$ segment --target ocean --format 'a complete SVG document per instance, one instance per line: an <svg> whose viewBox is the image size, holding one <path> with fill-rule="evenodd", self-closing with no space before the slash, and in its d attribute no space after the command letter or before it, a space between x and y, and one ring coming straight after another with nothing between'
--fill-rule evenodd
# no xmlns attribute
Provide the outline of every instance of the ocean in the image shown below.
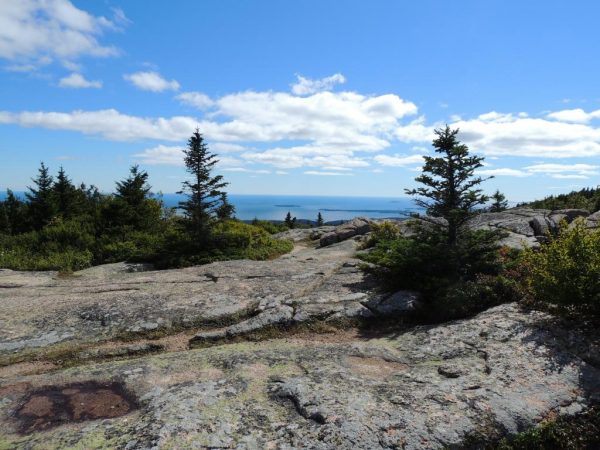
<svg viewBox="0 0 600 450"><path fill-rule="evenodd" d="M320 211L325 222L351 219L358 216L365 216L371 218L399 218L406 217L412 212L421 211L414 204L412 199L404 197L393 198L385 197L352 197L330 196L272 195L236 195L232 194L228 197L236 209L235 216L240 220L251 220L255 218L266 220L283 220L288 211L297 219L316 220ZM163 194L163 200L166 206L176 206L182 196L175 194Z"/></svg>
<svg viewBox="0 0 600 450"><path fill-rule="evenodd" d="M359 197L325 196L279 195L248 195L232 194L228 197L236 209L235 216L240 220L251 220L255 218L265 220L283 220L288 211L295 218L315 221L320 211L325 222L351 219L358 216L365 216L371 218L405 218L412 212L422 211L415 206L412 198L402 197L393 198L387 197ZM163 194L162 199L167 207L176 207L183 196L178 194ZM24 192L14 192L18 197L23 198ZM0 192L0 200L5 199L5 192Z"/></svg>

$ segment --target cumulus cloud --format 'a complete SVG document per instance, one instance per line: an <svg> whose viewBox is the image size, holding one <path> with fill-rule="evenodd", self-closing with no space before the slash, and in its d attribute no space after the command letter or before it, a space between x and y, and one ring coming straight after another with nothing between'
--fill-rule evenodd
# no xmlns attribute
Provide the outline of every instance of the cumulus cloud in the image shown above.
<svg viewBox="0 0 600 450"><path fill-rule="evenodd" d="M304 173L305 175L324 176L344 176L351 175L347 173L324 171L305 171Z"/></svg>
<svg viewBox="0 0 600 450"><path fill-rule="evenodd" d="M76 73L72 73L71 75L61 78L59 82L60 87L80 89L81 88L97 88L97 89L102 87L102 82L98 80L94 81L87 80L80 74Z"/></svg>
<svg viewBox="0 0 600 450"><path fill-rule="evenodd" d="M264 169L251 169L243 167L233 167L229 168L224 168L223 171L234 172L250 173L255 174L269 174L272 172L271 171Z"/></svg>
<svg viewBox="0 0 600 450"><path fill-rule="evenodd" d="M241 155L244 159L253 162L267 164L280 168L287 168L314 167L327 168L333 170L342 170L360 167L365 167L370 164L362 158L355 157L353 152L340 147L327 147L312 145L305 146L285 147L275 148L260 152L247 152Z"/></svg>
<svg viewBox="0 0 600 450"><path fill-rule="evenodd" d="M525 167L521 169L503 168L485 169L477 171L478 175L506 176L521 177L526 177L534 175L542 175L558 179L586 179L593 175L598 175L600 166L585 164L570 164L540 163Z"/></svg>
<svg viewBox="0 0 600 450"><path fill-rule="evenodd" d="M120 17L110 20L102 16L95 16L75 6L68 0L38 0L12 1L0 1L0 58L20 62L22 67L38 65L41 59L46 58L62 60L69 60L83 56L107 57L118 54L118 49L101 44L97 39L106 30L116 30L122 22L123 12L119 10Z"/></svg>
<svg viewBox="0 0 600 450"><path fill-rule="evenodd" d="M161 76L158 72L152 71L143 71L124 75L123 78L132 83L138 89L155 92L162 92L166 90L170 90L177 91L181 85L175 80L167 80Z"/></svg>
<svg viewBox="0 0 600 450"><path fill-rule="evenodd" d="M147 118L123 114L113 109L92 111L84 111L78 110L67 113L53 112L31 112L13 113L0 111L0 124L16 124L26 127L40 127L50 129L77 131L89 135L98 135L109 140L120 141L131 141L147 139L152 139L162 141L182 141L188 138L199 124L197 120L191 117L179 116L168 118Z"/></svg>
<svg viewBox="0 0 600 450"><path fill-rule="evenodd" d="M297 81L291 86L293 94L300 95L308 95L323 91L331 90L336 84L342 84L346 82L345 78L340 72L321 79L313 80L297 74Z"/></svg>
<svg viewBox="0 0 600 450"><path fill-rule="evenodd" d="M480 170L476 173L479 175L488 176L502 176L523 177L527 177L533 174L529 172L517 169L505 168L496 168L494 169L488 169Z"/></svg>
<svg viewBox="0 0 600 450"><path fill-rule="evenodd" d="M402 167L410 165L419 164L423 164L423 156L421 155L389 155L382 154L380 155L376 155L373 159L380 164L385 166Z"/></svg>
<svg viewBox="0 0 600 450"><path fill-rule="evenodd" d="M201 110L207 109L213 106L214 102L206 94L199 92L191 91L193 92L184 92L176 96L176 97L180 102Z"/></svg>
<svg viewBox="0 0 600 450"><path fill-rule="evenodd" d="M365 167L370 164L364 156L356 156L361 152L377 153L391 146L397 139L396 135L404 133L407 141L431 135L431 129L420 119L404 124L402 120L417 113L417 106L394 95L364 95L348 92L322 92L302 97L287 93L246 91L227 95L215 99L211 111L203 120L189 116L161 117L156 118L127 115L113 109L94 111L48 112L0 112L0 123L11 123L23 126L77 131L117 141L154 140L184 142L197 126L207 139L214 143L216 152L245 152L243 158L247 161L266 163L280 168L307 167L326 167L348 168ZM265 150L255 150L256 144L272 144Z"/></svg>
<svg viewBox="0 0 600 450"><path fill-rule="evenodd" d="M586 123L590 122L591 120L600 118L600 110L596 110L588 113L580 108L575 109L563 110L559 111L550 113L547 116L548 118L563 122Z"/></svg>
<svg viewBox="0 0 600 450"><path fill-rule="evenodd" d="M133 155L137 160L144 164L151 165L160 165L183 166L184 162L183 146L171 146L160 145L146 149L139 153ZM243 164L243 161L237 158L225 156L219 156L218 167L226 167L239 165Z"/></svg>
<svg viewBox="0 0 600 450"><path fill-rule="evenodd" d="M541 163L525 167L525 170L533 174L542 174L559 179L585 179L599 174L598 170L600 166L588 164L569 164Z"/></svg>
<svg viewBox="0 0 600 450"><path fill-rule="evenodd" d="M558 158L596 156L600 154L600 129L589 125L551 120L544 118L522 117L516 115L491 112L470 120L462 120L452 123L451 126L460 128L460 139L474 151L490 156L512 156Z"/></svg>

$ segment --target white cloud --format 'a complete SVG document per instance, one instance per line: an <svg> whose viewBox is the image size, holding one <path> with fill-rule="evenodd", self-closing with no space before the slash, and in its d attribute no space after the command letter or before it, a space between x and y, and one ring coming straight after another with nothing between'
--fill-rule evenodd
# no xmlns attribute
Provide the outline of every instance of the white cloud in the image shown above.
<svg viewBox="0 0 600 450"><path fill-rule="evenodd" d="M130 141L150 139L162 141L185 141L200 123L192 117L178 116L167 118L146 118L122 114L113 109L94 111L74 111L69 113L49 112L32 112L12 113L0 111L0 124L16 124L26 127L39 127L51 129L77 131L89 135L99 135L109 140L120 141Z"/></svg>
<svg viewBox="0 0 600 450"><path fill-rule="evenodd" d="M488 169L479 170L476 174L481 175L503 176L524 177L535 175L543 175L558 179L586 179L593 175L598 175L599 166L587 164L553 164L541 163L525 167L521 169L504 168Z"/></svg>
<svg viewBox="0 0 600 450"><path fill-rule="evenodd" d="M541 163L525 167L526 170L533 174L542 174L559 179L585 179L599 174L598 170L600 166L588 164L556 164Z"/></svg>
<svg viewBox="0 0 600 450"><path fill-rule="evenodd" d="M260 152L249 152L242 154L242 158L254 162L268 164L281 168L318 167L334 170L345 170L353 168L370 166L368 162L361 158L355 157L352 152L343 148L335 147L327 147L312 145L288 147L275 148Z"/></svg>
<svg viewBox="0 0 600 450"><path fill-rule="evenodd" d="M183 92L175 97L183 103L201 110L207 109L213 106L214 104L213 100L210 99L210 97L203 93L199 92L191 91L193 92Z"/></svg>
<svg viewBox="0 0 600 450"><path fill-rule="evenodd" d="M158 72L152 71L143 71L124 75L123 78L131 83L139 89L155 92L161 92L167 90L177 91L181 85L175 80L165 80Z"/></svg>
<svg viewBox="0 0 600 450"><path fill-rule="evenodd" d="M479 170L476 175L491 176L503 176L522 177L526 177L531 175L531 173L522 170L507 168L498 168L494 169L489 169Z"/></svg>
<svg viewBox="0 0 600 450"><path fill-rule="evenodd" d="M451 124L451 126L460 128L459 138L474 151L489 156L509 156L557 158L595 156L600 155L600 129L588 125L554 121L541 118L522 117L516 117L510 114L501 114L492 112L471 120L462 120Z"/></svg>
<svg viewBox="0 0 600 450"><path fill-rule="evenodd" d="M565 110L549 113L547 116L548 118L563 122L586 123L590 122L591 120L600 118L600 110L596 110L589 113L585 112L582 108L575 109Z"/></svg>
<svg viewBox="0 0 600 450"><path fill-rule="evenodd" d="M113 21L101 16L94 16L76 7L68 0L23 0L15 1L8 0L0 2L0 57L26 65L28 64L37 65L40 58L69 60L83 56L103 57L117 55L117 48L100 44L97 39L105 29L113 30L118 27Z"/></svg>
<svg viewBox="0 0 600 450"><path fill-rule="evenodd" d="M323 91L331 90L336 84L343 84L346 80L342 74L336 72L336 74L317 80L309 79L297 74L297 82L292 85L292 92L297 95L308 95Z"/></svg>
<svg viewBox="0 0 600 450"><path fill-rule="evenodd" d="M218 142L210 144L210 150L215 153L226 153L239 152L247 149L246 147L237 144L229 143Z"/></svg>
<svg viewBox="0 0 600 450"><path fill-rule="evenodd" d="M151 165L161 165L184 166L184 161L183 146L171 146L160 145L147 149L146 149L139 153L133 155L137 160L144 164ZM218 155L218 166L221 167L238 166L244 163L239 159L231 157Z"/></svg>
<svg viewBox="0 0 600 450"><path fill-rule="evenodd" d="M392 156L388 155L383 154L379 155L376 155L373 159L380 164L385 166L402 167L409 165L418 164L422 164L424 161L422 155L394 155Z"/></svg>
<svg viewBox="0 0 600 450"><path fill-rule="evenodd" d="M227 168L223 169L224 171L233 172L249 173L256 174L269 174L272 172L271 171L263 169L257 169L259 170L254 169L250 169L243 167L230 167L232 168Z"/></svg>
<svg viewBox="0 0 600 450"><path fill-rule="evenodd" d="M148 140L185 142L197 126L212 145L215 152L246 152L241 156L246 161L264 163L283 169L296 167L343 168L367 167L370 163L358 152L378 152L390 146L396 139L396 134L404 134L407 140L421 139L431 134L431 127L424 125L422 117L403 126L401 119L416 114L417 106L392 94L370 96L347 92L334 93L326 92L300 97L287 93L246 91L228 95L214 100L213 111L202 120L189 116L161 117L144 117L128 115L113 109L94 111L48 112L0 112L0 123L9 123L24 126L77 131L111 140L122 141ZM266 150L256 150L256 143L276 143Z"/></svg>
<svg viewBox="0 0 600 450"><path fill-rule="evenodd" d="M74 88L102 88L102 82L97 80L95 81L86 80L81 74L76 73L72 73L71 75L61 78L59 82L59 87Z"/></svg>
<svg viewBox="0 0 600 450"><path fill-rule="evenodd" d="M303 173L307 175L324 176L345 176L350 175L352 174L337 172L317 171L306 171Z"/></svg>

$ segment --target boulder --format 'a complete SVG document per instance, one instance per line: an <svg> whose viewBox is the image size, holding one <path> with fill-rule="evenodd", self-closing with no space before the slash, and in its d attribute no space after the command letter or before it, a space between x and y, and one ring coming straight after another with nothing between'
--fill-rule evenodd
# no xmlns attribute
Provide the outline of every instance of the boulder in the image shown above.
<svg viewBox="0 0 600 450"><path fill-rule="evenodd" d="M324 247L346 240L355 236L359 236L368 233L371 229L371 223L368 218L359 217L337 227L332 231L323 235L320 239L320 246Z"/></svg>
<svg viewBox="0 0 600 450"><path fill-rule="evenodd" d="M546 217L542 216L537 216L530 221L530 225L534 232L534 236L546 236L554 228L553 226L554 224L549 221Z"/></svg>
<svg viewBox="0 0 600 450"><path fill-rule="evenodd" d="M587 217L591 214L588 210L582 209L564 209L562 210L558 210L552 211L551 215L564 215L570 224L575 218L580 217Z"/></svg>
<svg viewBox="0 0 600 450"><path fill-rule="evenodd" d="M370 310L379 315L388 316L403 314L413 311L420 306L420 295L418 292L407 290L400 290L389 296L381 298L374 298L365 303L364 303Z"/></svg>

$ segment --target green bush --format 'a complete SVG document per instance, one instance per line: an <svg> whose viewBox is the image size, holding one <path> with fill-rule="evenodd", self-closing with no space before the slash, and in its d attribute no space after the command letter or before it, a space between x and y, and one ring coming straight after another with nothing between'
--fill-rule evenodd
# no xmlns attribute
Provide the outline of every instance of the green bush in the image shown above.
<svg viewBox="0 0 600 450"><path fill-rule="evenodd" d="M505 262L498 250L497 242L499 235L494 232L481 230L473 231L464 231L456 245L450 245L443 229L439 227L427 228L422 226L415 228L416 234L412 237L399 237L392 239L380 239L370 251L360 256L364 261L372 264L363 266L365 270L378 278L387 290L408 289L419 291L422 295L425 307L422 312L428 320L444 320L466 316L503 302L514 300L517 296L515 289L516 283L499 276L502 272ZM385 227L381 234L389 237L395 230Z"/></svg>
<svg viewBox="0 0 600 450"><path fill-rule="evenodd" d="M227 220L215 224L208 245L201 246L192 240L182 227L174 227L169 230L164 239L165 245L158 254L154 261L159 268L180 267L203 264L221 260L242 259L265 260L274 258L293 250L293 243L289 241L273 239L263 228L247 224L237 220Z"/></svg>
<svg viewBox="0 0 600 450"><path fill-rule="evenodd" d="M288 230L288 228L285 224L281 223L274 223L270 221L254 219L251 224L256 227L261 228L266 231L270 234L274 234Z"/></svg>
<svg viewBox="0 0 600 450"><path fill-rule="evenodd" d="M385 241L391 241L400 238L401 234L401 230L397 223L385 220L387 221L380 223L373 223L371 226L371 231L370 235L368 239L364 244L364 248L369 248L375 246L377 243Z"/></svg>
<svg viewBox="0 0 600 450"><path fill-rule="evenodd" d="M535 301L555 306L558 311L565 313L574 312L600 314L600 230L591 231L586 228L584 219L578 219L569 226L564 225L556 238L544 245L539 250L533 249L524 250L522 261L527 291Z"/></svg>

